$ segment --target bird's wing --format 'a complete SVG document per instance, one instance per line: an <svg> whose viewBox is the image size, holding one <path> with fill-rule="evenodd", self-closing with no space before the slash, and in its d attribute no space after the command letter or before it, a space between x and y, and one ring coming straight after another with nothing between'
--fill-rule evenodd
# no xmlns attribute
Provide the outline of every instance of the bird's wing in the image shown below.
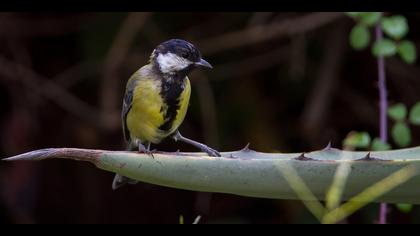
<svg viewBox="0 0 420 236"><path fill-rule="evenodd" d="M136 82L137 84L137 73L136 73L128 80L123 101L122 111L121 116L122 120L123 132L125 138L128 143L130 143L130 134L128 129L126 120L128 112L129 112L132 106L133 94L135 87Z"/></svg>
<svg viewBox="0 0 420 236"><path fill-rule="evenodd" d="M121 113L122 118L123 132L125 138L129 143L130 139L130 136L129 131L127 127L126 118L128 113L131 108L132 103L133 91L134 90L129 90L127 89L125 94L122 109L122 115Z"/></svg>

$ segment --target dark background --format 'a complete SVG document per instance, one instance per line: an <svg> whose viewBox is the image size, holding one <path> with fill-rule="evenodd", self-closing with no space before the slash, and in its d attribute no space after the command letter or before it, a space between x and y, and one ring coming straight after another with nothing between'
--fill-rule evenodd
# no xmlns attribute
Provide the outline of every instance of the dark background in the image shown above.
<svg viewBox="0 0 420 236"><path fill-rule="evenodd" d="M193 42L201 51L204 58L214 66L214 70L200 70L190 74L193 90L188 114L180 129L184 135L224 151L240 149L250 142L253 149L268 152L290 152L309 151L322 148L329 142L340 149L343 138L352 130L368 131L373 137L378 135L378 115L377 68L376 61L368 49L358 52L349 47L348 36L354 21L341 13L263 13L0 13L0 157L5 157L36 149L51 147L72 147L120 150L125 148L120 119L120 112L125 84L131 74L147 62L150 53L156 45L171 38L180 38ZM0 163L0 222L7 223L178 223L179 216L183 214L186 223L191 223L198 214L202 216L201 223L317 223L300 201L273 200L242 197L232 195L191 192L141 183L114 191L110 188L114 174L94 168L91 164L65 160L52 160L39 162ZM402 102L410 107L420 99L420 69L418 65L406 65L398 57L386 59L386 67L390 103ZM348 223L372 223L377 219L378 205L372 204L348 218ZM390 221L394 223L418 223L420 212L416 206L411 213L403 214L391 205ZM411 29L407 37L419 45L419 13L393 13L406 15ZM161 150L195 151L191 147L168 140L155 147ZM420 129L412 126L413 146L420 145Z"/></svg>

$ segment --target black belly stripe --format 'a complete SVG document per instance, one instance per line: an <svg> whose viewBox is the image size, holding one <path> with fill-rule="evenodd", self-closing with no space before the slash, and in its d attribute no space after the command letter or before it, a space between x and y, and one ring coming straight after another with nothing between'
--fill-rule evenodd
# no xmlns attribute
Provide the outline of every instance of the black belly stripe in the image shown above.
<svg viewBox="0 0 420 236"><path fill-rule="evenodd" d="M167 109L165 113L164 114L164 118L165 122L159 127L160 130L165 131L169 131L172 127L173 123L176 118L178 111L180 107L180 97L184 89L184 80L172 79L174 80L168 81L162 81L162 84L161 95L167 107Z"/></svg>

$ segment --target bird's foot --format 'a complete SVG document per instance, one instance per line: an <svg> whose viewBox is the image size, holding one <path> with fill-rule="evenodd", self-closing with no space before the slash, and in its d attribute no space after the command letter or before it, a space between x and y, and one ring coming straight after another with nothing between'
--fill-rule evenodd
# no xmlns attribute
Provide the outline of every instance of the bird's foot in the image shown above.
<svg viewBox="0 0 420 236"><path fill-rule="evenodd" d="M207 153L209 156L216 157L221 157L221 154L216 150L209 147L205 145L204 144L201 148L202 151Z"/></svg>
<svg viewBox="0 0 420 236"><path fill-rule="evenodd" d="M142 153L149 155L154 159L154 157L153 153L156 153L157 151L156 149L150 150L150 146L149 144L147 149L143 144L142 145L139 141L138 143L138 150L141 154Z"/></svg>
<svg viewBox="0 0 420 236"><path fill-rule="evenodd" d="M211 148L206 145L188 138L182 136L178 130L177 130L173 136L172 137L175 141L179 141L187 143L200 149L201 151L205 152L210 156L217 157L221 157L221 154L217 151Z"/></svg>

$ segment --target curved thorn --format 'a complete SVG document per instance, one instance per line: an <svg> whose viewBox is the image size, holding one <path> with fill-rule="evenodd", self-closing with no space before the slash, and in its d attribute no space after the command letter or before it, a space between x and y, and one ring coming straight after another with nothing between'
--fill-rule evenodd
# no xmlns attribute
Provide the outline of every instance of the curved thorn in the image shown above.
<svg viewBox="0 0 420 236"><path fill-rule="evenodd" d="M302 154L295 158L294 158L295 160L304 161L315 161L315 159L311 158L305 156L305 153L302 153Z"/></svg>
<svg viewBox="0 0 420 236"><path fill-rule="evenodd" d="M327 145L327 146L322 149L324 151L328 151L332 149L332 145L330 140Z"/></svg>
<svg viewBox="0 0 420 236"><path fill-rule="evenodd" d="M250 144L251 143L247 143L247 144L244 148L239 151L242 152L249 152L254 150L252 150L249 148Z"/></svg>
<svg viewBox="0 0 420 236"><path fill-rule="evenodd" d="M231 154L227 157L233 159L239 158L237 157L232 154Z"/></svg>
<svg viewBox="0 0 420 236"><path fill-rule="evenodd" d="M371 156L371 152L368 152L365 157L358 159L354 160L357 161L389 161L391 160L386 160L374 157Z"/></svg>

